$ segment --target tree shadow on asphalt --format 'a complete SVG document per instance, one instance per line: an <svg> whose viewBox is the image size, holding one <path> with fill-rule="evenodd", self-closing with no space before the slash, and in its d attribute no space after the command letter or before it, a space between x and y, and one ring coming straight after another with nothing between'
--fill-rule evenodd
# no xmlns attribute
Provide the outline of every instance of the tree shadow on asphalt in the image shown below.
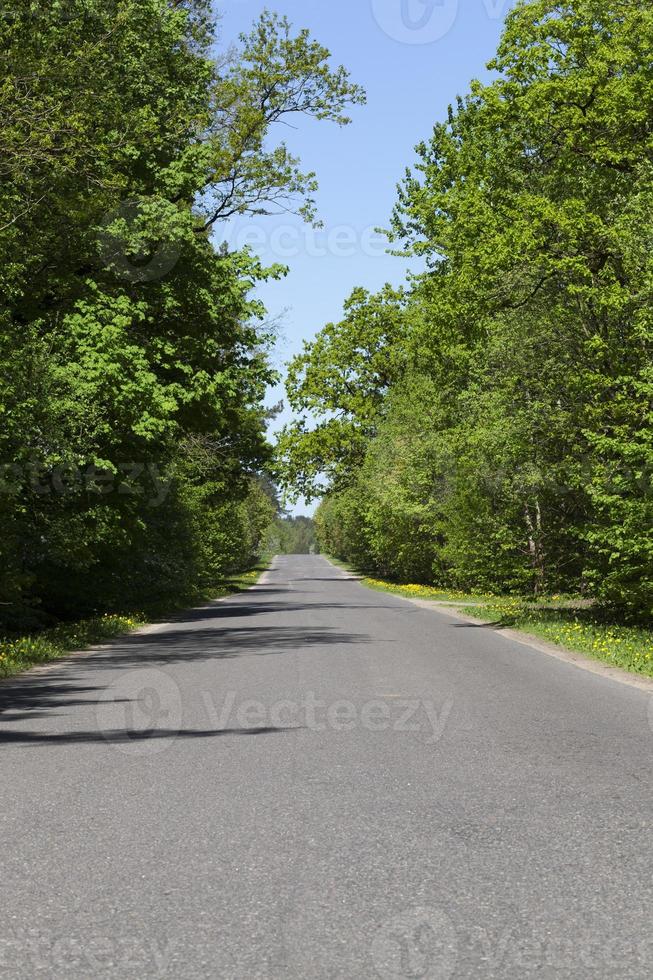
<svg viewBox="0 0 653 980"><path fill-rule="evenodd" d="M102 668L117 669L147 667L159 668L171 665L267 656L281 656L295 651L316 648L347 646L369 642L370 638L366 635L340 631L332 627L310 629L278 626L274 627L232 627L223 632L210 627L169 630L127 638L120 643L92 654L81 666L93 669ZM0 695L0 712L2 709L2 699Z"/></svg>
<svg viewBox="0 0 653 980"><path fill-rule="evenodd" d="M511 628L515 625L515 619L505 618L497 621L489 622L470 623L464 622L451 624L454 629L490 629L496 631Z"/></svg>
<svg viewBox="0 0 653 980"><path fill-rule="evenodd" d="M182 615L166 621L173 625L179 624L190 625L208 620L217 620L247 618L266 614L283 615L294 612L305 612L310 609L339 610L381 609L388 607L378 603L320 602L312 603L308 602L288 601L282 603L268 602L264 600L246 603L218 603L189 610ZM303 594L301 590L293 589L282 592L287 597ZM136 639L141 638L135 634Z"/></svg>
<svg viewBox="0 0 653 980"><path fill-rule="evenodd" d="M9 720L12 722L29 719L35 719L49 716L53 710L61 708L74 708L100 704L102 699L95 697L102 688L94 685L82 685L50 682L24 677L7 685L7 690L0 686L0 717L3 713L10 712L10 719L0 718L0 722ZM132 700L115 698L113 703L127 702ZM4 731L0 723L0 735Z"/></svg>
<svg viewBox="0 0 653 980"><path fill-rule="evenodd" d="M103 743L118 745L128 745L155 740L199 739L232 736L244 736L267 735L301 730L306 726L291 726L283 727L264 726L255 728L207 729L166 729L132 730L123 729L108 731L99 730L63 732L36 732L5 729L0 729L0 744L25 745L58 744L67 745L74 744Z"/></svg>
<svg viewBox="0 0 653 980"><path fill-rule="evenodd" d="M271 625L230 625L229 620L243 620L268 612L304 611L307 607L302 604L286 604L282 607L261 603L241 602L208 606L188 611L181 620L148 633L135 633L109 642L85 655L63 658L50 666L51 676L30 672L0 684L0 719L6 713L5 723L17 720L46 717L54 711L74 711L98 703L100 693L113 681L116 669L163 668L168 665L282 655L299 650L344 647L371 642L369 635L344 631L334 627L314 627ZM70 669L74 664L75 674Z"/></svg>

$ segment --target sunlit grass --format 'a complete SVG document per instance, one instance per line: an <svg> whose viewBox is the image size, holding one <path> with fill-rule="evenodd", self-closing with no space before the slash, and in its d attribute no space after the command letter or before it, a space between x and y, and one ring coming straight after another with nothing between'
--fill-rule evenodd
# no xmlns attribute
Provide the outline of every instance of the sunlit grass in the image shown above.
<svg viewBox="0 0 653 980"><path fill-rule="evenodd" d="M593 658L635 673L653 676L653 631L640 627L609 621L591 609L577 608L550 608L544 603L536 604L514 599L498 603L490 603L473 608L466 607L464 611L476 617L496 621L503 626L527 632L571 651L582 653Z"/></svg>
<svg viewBox="0 0 653 980"><path fill-rule="evenodd" d="M146 620L144 616L138 614L126 615L107 614L102 616L72 623L62 623L56 626L31 635L0 640L0 677L9 676L34 665L59 658L72 651L84 649L122 634L126 634L144 624Z"/></svg>
<svg viewBox="0 0 653 980"><path fill-rule="evenodd" d="M479 603L495 598L489 593L472 593L456 590L444 590L431 586L419 584L398 584L371 577L364 577L360 580L366 586L395 594L402 595L412 598L421 598L452 603L459 602Z"/></svg>

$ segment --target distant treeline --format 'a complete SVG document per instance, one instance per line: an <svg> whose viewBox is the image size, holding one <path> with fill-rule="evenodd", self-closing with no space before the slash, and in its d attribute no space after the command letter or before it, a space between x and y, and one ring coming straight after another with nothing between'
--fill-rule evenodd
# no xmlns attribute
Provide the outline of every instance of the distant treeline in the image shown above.
<svg viewBox="0 0 653 980"><path fill-rule="evenodd" d="M239 46L215 54L217 17L209 0L70 0L60 2L8 2L0 14L0 296L0 630L23 629L49 621L175 598L212 587L225 573L249 565L259 553L278 507L263 476L270 459L263 399L267 386L277 380L267 357L273 334L252 291L264 279L281 277L282 267L263 268L250 250L231 252L221 244L220 225L235 215L291 211L313 218L315 179L275 136L296 113L345 124L347 104L364 99L342 69L329 67L329 53L302 31L294 34L286 20L265 11Z"/></svg>
<svg viewBox="0 0 653 980"><path fill-rule="evenodd" d="M308 496L324 495L317 516L318 538L324 550L388 577L461 588L517 593L581 592L625 616L650 620L653 608L653 5L636 0L538 0L519 4L510 12L488 84L474 83L417 151L417 163L401 183L389 235L398 254L422 258L426 269L400 290L388 286L375 296L357 288L346 304L342 322L327 325L291 364L287 393L299 419L282 434L278 455L287 485Z"/></svg>
<svg viewBox="0 0 653 980"><path fill-rule="evenodd" d="M307 554L319 552L316 536L315 522L310 518L302 516L295 517L286 516L276 518L270 533L269 544L270 551L275 554Z"/></svg>

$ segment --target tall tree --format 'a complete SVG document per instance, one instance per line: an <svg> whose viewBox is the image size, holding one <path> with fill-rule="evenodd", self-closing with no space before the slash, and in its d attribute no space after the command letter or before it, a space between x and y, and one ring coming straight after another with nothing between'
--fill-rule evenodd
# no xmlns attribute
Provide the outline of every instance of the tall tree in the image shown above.
<svg viewBox="0 0 653 980"><path fill-rule="evenodd" d="M315 180L282 143L271 150L275 125L298 112L344 125L346 106L364 98L343 69L329 67L329 51L266 11L237 49L215 59L215 25L209 0L75 0L47 4L15 2L0 20L0 53L5 69L0 95L0 246L3 307L0 313L0 405L5 423L0 434L0 458L5 464L0 506L6 533L0 546L6 619L22 615L21 598L57 615L177 591L238 560L247 561L257 519L247 502L258 501L268 521L273 516L253 477L269 458L262 395L274 376L266 355L272 336L262 325L264 310L251 296L252 287L263 278L282 275L282 268L264 269L252 254L213 247L210 234L217 222L234 213L264 213L281 204L312 218Z"/></svg>
<svg viewBox="0 0 653 980"><path fill-rule="evenodd" d="M364 433L347 480L360 504L357 518L368 557L398 554L398 516L409 499L423 510L435 494L432 518L416 532L419 540L438 542L431 573L461 584L539 591L562 587L583 589L635 616L653 612L653 503L651 492L653 433L650 231L652 224L653 10L640 0L535 0L518 5L509 16L496 58L489 64L496 76L487 86L475 82L418 150L418 160L401 185L389 233L398 251L424 258L427 268L407 297L405 352L410 371L431 380L434 405L407 413L402 391L383 396L378 411L385 425ZM419 430L431 426L431 489L426 490L421 463L411 459L412 431ZM387 475L401 457L401 494L390 502ZM339 409L324 398L318 407L325 415ZM385 517L374 509L384 499Z"/></svg>

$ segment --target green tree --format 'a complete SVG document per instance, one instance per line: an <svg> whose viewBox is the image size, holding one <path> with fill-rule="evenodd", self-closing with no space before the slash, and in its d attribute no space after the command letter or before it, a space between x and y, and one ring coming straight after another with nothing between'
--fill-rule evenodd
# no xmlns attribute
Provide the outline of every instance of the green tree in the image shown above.
<svg viewBox="0 0 653 980"><path fill-rule="evenodd" d="M303 516L292 516L282 515L277 518L270 532L269 549L276 554L304 554L315 553L318 549L314 523L313 519Z"/></svg>
<svg viewBox="0 0 653 980"><path fill-rule="evenodd" d="M277 455L280 478L286 487L311 499L327 486L338 486L363 458L367 440L374 434L385 396L404 368L405 357L400 344L406 330L404 293L387 286L377 295L370 295L365 289L356 289L345 303L343 320L336 324L327 324L313 342L305 342L303 351L289 365L286 386L289 402L297 417L292 423L284 428L278 440Z"/></svg>
<svg viewBox="0 0 653 980"><path fill-rule="evenodd" d="M458 584L538 592L562 588L585 589L627 614L647 617L653 612L652 383L651 281L653 62L653 10L637 0L538 0L521 4L508 16L489 85L475 82L418 150L418 162L402 182L389 233L398 253L422 257L427 265L405 299L404 321L408 326L399 348L410 373L431 379L432 403L426 407L403 376L381 394L374 424L361 431L355 454L345 460L346 476L331 480L332 494L321 526L333 528L337 510L343 528L354 512L343 501L358 497L356 549L383 570L404 576L426 566L422 558L406 566L405 558L435 548L432 574ZM292 450L302 471L326 468L310 438ZM327 417L344 411L345 399L319 397L312 410ZM382 355L394 364L398 352L389 344ZM357 341L366 348L365 324Z"/></svg>
<svg viewBox="0 0 653 980"><path fill-rule="evenodd" d="M257 281L282 274L282 268L264 269L249 252L231 253L210 241L215 224L233 213L266 213L281 205L312 219L315 182L283 144L273 145L275 125L298 112L343 125L346 106L364 98L343 69L329 67L329 53L303 31L294 36L286 20L265 12L237 50L214 59L214 20L208 0L71 0L65 3L15 3L0 21L0 52L5 70L0 89L0 237L2 293L0 360L1 459L4 463L0 507L6 533L0 546L2 609L9 624L25 616L25 603L65 615L196 587L250 558L264 536L257 513L268 523L274 514L255 477L269 460L263 394L274 376L266 356L273 336L262 325L265 310L250 295Z"/></svg>

